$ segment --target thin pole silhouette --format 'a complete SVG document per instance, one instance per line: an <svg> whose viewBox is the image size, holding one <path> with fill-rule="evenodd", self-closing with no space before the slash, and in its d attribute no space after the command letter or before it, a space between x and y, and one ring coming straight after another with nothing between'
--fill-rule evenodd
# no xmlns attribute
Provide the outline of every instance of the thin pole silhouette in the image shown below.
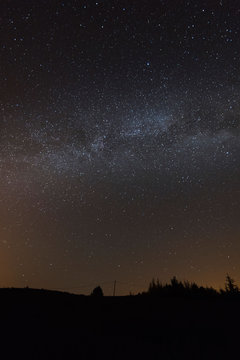
<svg viewBox="0 0 240 360"><path fill-rule="evenodd" d="M113 292L113 296L115 296L116 288L116 280L114 281Z"/></svg>

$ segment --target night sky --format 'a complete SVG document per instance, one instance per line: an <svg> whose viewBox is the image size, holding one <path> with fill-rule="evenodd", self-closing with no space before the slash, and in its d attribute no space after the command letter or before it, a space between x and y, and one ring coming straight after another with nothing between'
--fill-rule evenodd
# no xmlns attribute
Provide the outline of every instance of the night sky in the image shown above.
<svg viewBox="0 0 240 360"><path fill-rule="evenodd" d="M0 41L0 286L26 286L64 290L87 294L97 285L101 285L105 294L111 294L113 281L117 279L117 294L135 293L146 289L153 276L165 282L175 275L179 278L217 287L222 286L227 272L240 283L240 19L240 2L232 0L207 1L161 0L106 1L1 0L0 11L1 36Z"/></svg>

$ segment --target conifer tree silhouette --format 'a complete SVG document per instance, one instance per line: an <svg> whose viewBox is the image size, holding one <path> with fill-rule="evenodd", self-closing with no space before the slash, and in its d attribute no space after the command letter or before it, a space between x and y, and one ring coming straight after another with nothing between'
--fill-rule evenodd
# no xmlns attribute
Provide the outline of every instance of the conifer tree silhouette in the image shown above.
<svg viewBox="0 0 240 360"><path fill-rule="evenodd" d="M235 280L233 278L232 279L228 273L226 276L225 287L225 289L226 293L233 294L235 294L239 292L239 288L238 287L235 283Z"/></svg>

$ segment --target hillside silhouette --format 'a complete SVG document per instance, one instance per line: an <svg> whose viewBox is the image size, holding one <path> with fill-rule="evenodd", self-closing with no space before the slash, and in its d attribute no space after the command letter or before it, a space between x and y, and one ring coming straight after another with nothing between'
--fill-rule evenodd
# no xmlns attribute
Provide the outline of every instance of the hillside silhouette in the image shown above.
<svg viewBox="0 0 240 360"><path fill-rule="evenodd" d="M226 279L225 289L218 291L211 288L200 287L193 283L179 281L174 277L169 284L162 285L157 279L151 282L147 291L134 296L111 297L103 295L100 285L92 296L76 295L62 292L28 288L20 289L11 288L7 289L0 289L1 319L1 351L4 359L115 359L214 359L231 358L237 349L240 319L240 298L239 289L229 275Z"/></svg>

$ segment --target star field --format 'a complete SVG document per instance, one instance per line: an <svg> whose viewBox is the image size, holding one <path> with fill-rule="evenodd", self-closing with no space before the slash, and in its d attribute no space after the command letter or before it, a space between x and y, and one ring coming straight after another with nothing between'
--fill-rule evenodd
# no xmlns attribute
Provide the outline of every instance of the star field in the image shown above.
<svg viewBox="0 0 240 360"><path fill-rule="evenodd" d="M237 1L178 1L140 1L136 2L116 1L21 1L6 1L0 5L2 35L0 45L0 208L1 286L25 286L55 288L87 293L97 284L102 284L105 294L110 294L115 278L119 283L119 294L144 290L154 275L165 282L173 275L217 287L222 285L227 271L240 282L239 254L240 174L240 55L240 7Z"/></svg>

